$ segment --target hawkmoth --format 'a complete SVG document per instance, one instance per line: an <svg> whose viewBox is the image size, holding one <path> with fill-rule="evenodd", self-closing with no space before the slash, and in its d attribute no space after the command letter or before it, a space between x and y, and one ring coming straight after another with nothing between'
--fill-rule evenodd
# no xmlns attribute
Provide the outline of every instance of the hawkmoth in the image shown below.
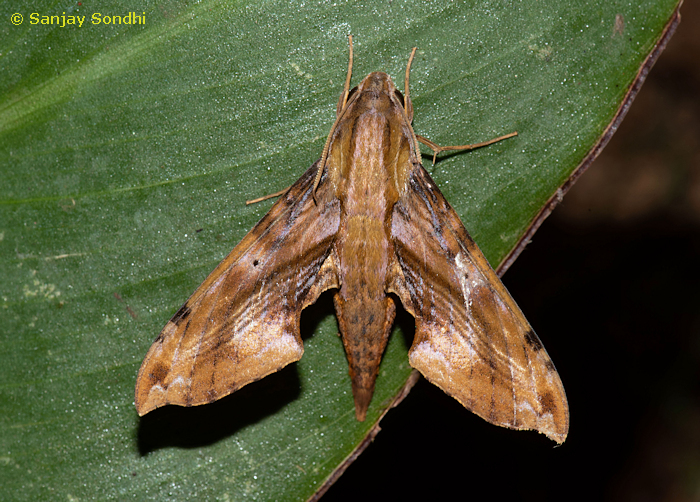
<svg viewBox="0 0 700 502"><path fill-rule="evenodd" d="M139 416L166 404L189 406L210 403L301 358L304 351L299 329L301 310L314 303L322 292L333 288L335 311L347 357L357 420L364 420L395 315L397 299L415 319L415 337L409 352L410 365L470 410L493 424L516 429L535 429L561 444L566 438L569 423L568 404L559 375L534 331L421 163L420 141L437 152L452 149L469 149L499 141L516 133L475 145L442 147L415 134L412 127L413 110L408 83L415 47L406 68L404 95L385 72L373 72L350 90L353 56L351 36L347 79L337 107L337 115L320 158L282 196L271 209L215 269L166 325L145 356L137 377L135 403Z"/></svg>

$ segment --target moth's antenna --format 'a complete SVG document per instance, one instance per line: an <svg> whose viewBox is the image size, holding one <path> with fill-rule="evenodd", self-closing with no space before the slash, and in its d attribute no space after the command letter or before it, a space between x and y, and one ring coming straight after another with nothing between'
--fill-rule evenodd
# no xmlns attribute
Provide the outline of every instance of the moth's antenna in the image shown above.
<svg viewBox="0 0 700 502"><path fill-rule="evenodd" d="M341 118L341 113L347 102L352 71L353 61L353 52L352 35L349 35L349 63L347 75L344 87L342 106L338 111L338 115L331 129L324 146L321 159L319 163L312 191L313 200L316 204L316 190L318 186L325 167L325 164L327 160L329 147L332 136Z"/></svg>
<svg viewBox="0 0 700 502"><path fill-rule="evenodd" d="M345 107L349 93L351 77L353 62L353 50L352 35L349 35L349 63L348 70L344 87L344 97L342 105L341 110Z"/></svg>
<svg viewBox="0 0 700 502"><path fill-rule="evenodd" d="M405 101L407 101L409 97L409 82L410 70L415 53L418 47L414 47L408 61L405 74Z"/></svg>
<svg viewBox="0 0 700 502"><path fill-rule="evenodd" d="M412 103L410 99L409 81L411 64L414 58L417 47L414 47L408 61L405 74L404 97L404 102L405 104L404 109L409 126L413 135L414 141L415 154L420 162L421 155L418 140L415 133L410 125L412 121L413 111Z"/></svg>

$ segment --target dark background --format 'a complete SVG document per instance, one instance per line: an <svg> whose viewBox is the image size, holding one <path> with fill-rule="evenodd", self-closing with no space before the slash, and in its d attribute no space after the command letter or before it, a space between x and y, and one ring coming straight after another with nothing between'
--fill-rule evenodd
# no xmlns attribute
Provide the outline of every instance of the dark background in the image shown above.
<svg viewBox="0 0 700 502"><path fill-rule="evenodd" d="M422 378L398 409L390 411L381 423L382 432L322 499L326 501L365 500L579 500L700 501L700 204L700 3L686 0L680 26L649 75L623 123L599 158L574 186L504 277L504 282L540 336L559 371L569 398L571 421L569 437L561 448L538 433L512 431L489 425Z"/></svg>

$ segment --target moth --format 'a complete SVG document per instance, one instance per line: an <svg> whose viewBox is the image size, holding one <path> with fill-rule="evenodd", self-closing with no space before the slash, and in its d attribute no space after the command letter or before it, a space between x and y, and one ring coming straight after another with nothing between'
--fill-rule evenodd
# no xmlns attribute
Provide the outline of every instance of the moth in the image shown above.
<svg viewBox="0 0 700 502"><path fill-rule="evenodd" d="M373 393L380 363L394 320L397 300L415 319L415 337L409 352L409 364L465 407L493 424L515 429L535 429L560 444L566 439L569 423L568 404L560 378L540 340L422 164L419 142L427 144L436 153L453 149L469 149L499 141L516 133L479 144L443 147L415 134L412 128L413 107L409 94L409 75L415 47L406 66L404 95L385 72L371 72L358 86L350 89L353 55L350 36L350 60L344 89L337 104L337 115L319 159L294 183L200 286L165 326L145 357L137 377L135 403L139 416L167 404L190 406L211 403L302 358L303 350L299 314L326 290L334 289L334 305L349 367L357 420L364 421Z"/></svg>

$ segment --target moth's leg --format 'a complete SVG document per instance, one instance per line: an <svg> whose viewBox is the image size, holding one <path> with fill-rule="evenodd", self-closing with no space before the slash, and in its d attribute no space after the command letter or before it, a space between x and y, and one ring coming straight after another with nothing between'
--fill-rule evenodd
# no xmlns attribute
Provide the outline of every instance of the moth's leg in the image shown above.
<svg viewBox="0 0 700 502"><path fill-rule="evenodd" d="M474 144L461 145L457 146L440 146L433 142L419 135L416 135L417 140L430 148L434 151L433 160L434 165L436 161L437 154L443 151L458 150L471 150L492 144L518 135L516 131L487 141Z"/></svg>
<svg viewBox="0 0 700 502"><path fill-rule="evenodd" d="M291 186L280 191L264 196L251 200L246 201L246 205L248 205L256 203L261 202L268 199L278 197L282 195L288 191Z"/></svg>

